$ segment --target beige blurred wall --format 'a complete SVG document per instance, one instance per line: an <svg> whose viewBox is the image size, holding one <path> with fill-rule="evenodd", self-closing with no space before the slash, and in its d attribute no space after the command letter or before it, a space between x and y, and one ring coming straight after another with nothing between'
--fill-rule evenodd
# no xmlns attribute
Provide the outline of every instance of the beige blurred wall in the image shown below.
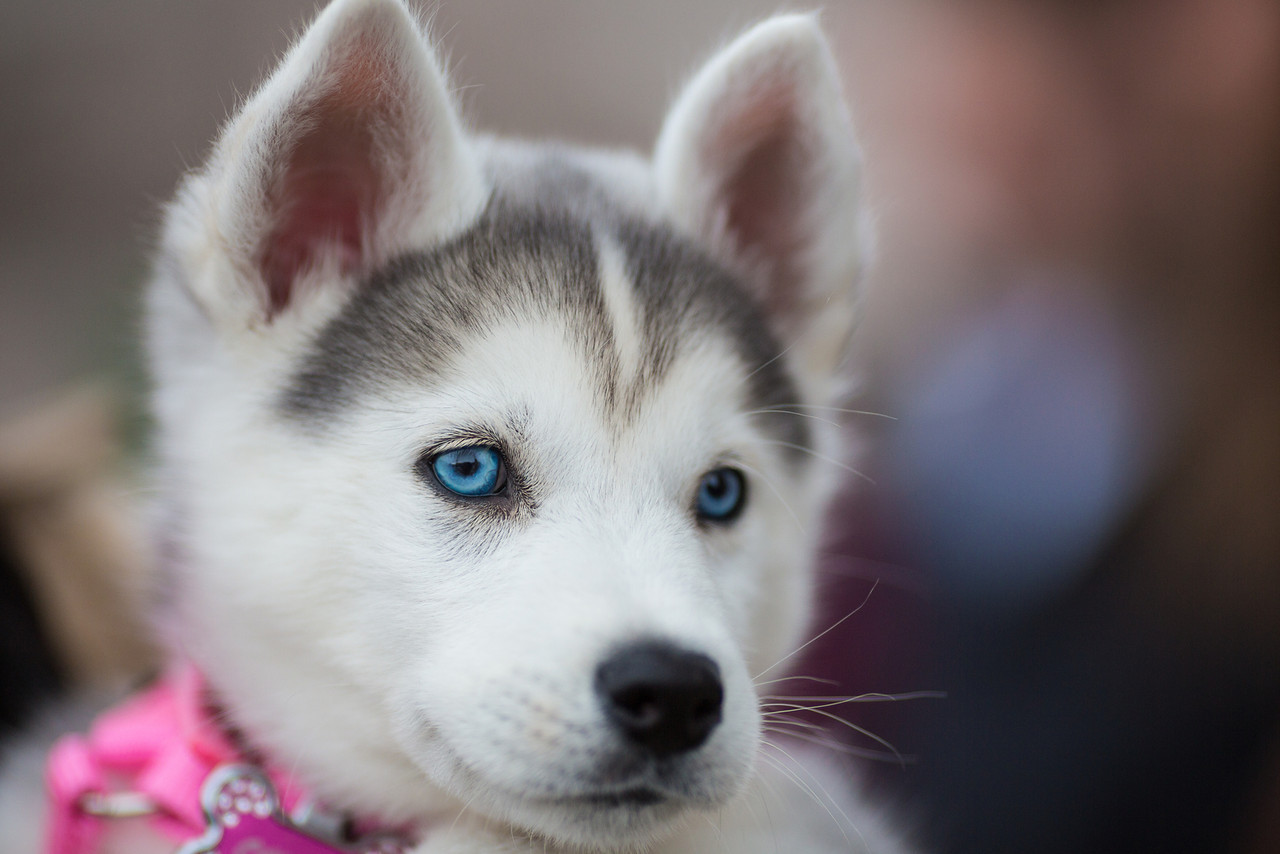
<svg viewBox="0 0 1280 854"><path fill-rule="evenodd" d="M136 360L137 301L158 208L185 168L197 163L226 112L252 88L317 6L312 0L228 0L170 3L135 0L8 0L0 5L0 420L35 403L71 381L126 373ZM467 114L479 128L647 148L669 97L700 56L725 37L780 6L777 0L461 0L436 4L431 28L442 37Z"/></svg>

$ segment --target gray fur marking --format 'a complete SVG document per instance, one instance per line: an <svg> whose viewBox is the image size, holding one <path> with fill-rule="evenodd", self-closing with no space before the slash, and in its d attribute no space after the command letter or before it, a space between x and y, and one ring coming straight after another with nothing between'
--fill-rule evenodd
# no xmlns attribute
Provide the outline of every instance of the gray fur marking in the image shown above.
<svg viewBox="0 0 1280 854"><path fill-rule="evenodd" d="M588 227L562 216L519 214L493 206L478 223L458 238L433 251L401 256L362 284L345 311L322 331L312 351L286 391L283 401L285 412L308 423L334 416L365 391L376 390L386 383L420 382L430 386L433 378L446 371L466 340L503 318L534 318L557 312L577 320L584 336L583 345L595 353L612 351L598 283L595 252Z"/></svg>
<svg viewBox="0 0 1280 854"><path fill-rule="evenodd" d="M600 180L553 152L542 158L542 169L525 177L519 194L497 193L478 223L439 249L399 257L363 283L349 305L321 334L282 398L284 413L312 427L331 419L366 392L407 381L428 385L449 369L463 345L491 325L514 318L566 317L577 331L584 361L594 367L603 406L625 424L664 376L685 342L710 333L722 335L748 368L749 404L753 410L783 410L756 416L776 438L804 449L812 443L807 423L793 411L799 394L780 354L781 349L742 282L669 227L611 204ZM601 234L623 249L645 347L643 369L629 386L622 389L620 359L602 289L595 234Z"/></svg>

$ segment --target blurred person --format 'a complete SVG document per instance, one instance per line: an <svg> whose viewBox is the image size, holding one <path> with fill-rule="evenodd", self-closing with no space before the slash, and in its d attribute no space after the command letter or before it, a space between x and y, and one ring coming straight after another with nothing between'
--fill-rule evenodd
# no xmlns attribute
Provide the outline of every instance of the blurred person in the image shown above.
<svg viewBox="0 0 1280 854"><path fill-rule="evenodd" d="M1280 427L1280 7L1269 0L1075 3L984 2L868 4L846 30L845 53L882 216L882 267L862 327L871 363L866 407L890 414L865 469L879 484L841 519L830 570L838 574L867 554L920 567L931 585L930 612L899 603L902 620L876 617L880 647L931 645L903 663L928 662L897 679L949 691L948 701L895 708L881 730L920 759L907 773L885 772L921 800L920 817L941 851L1265 851L1279 846L1280 744Z"/></svg>

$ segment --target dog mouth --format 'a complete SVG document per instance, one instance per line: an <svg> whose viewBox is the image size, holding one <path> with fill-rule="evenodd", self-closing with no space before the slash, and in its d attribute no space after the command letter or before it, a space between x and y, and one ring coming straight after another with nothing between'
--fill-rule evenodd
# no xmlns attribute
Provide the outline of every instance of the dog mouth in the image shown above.
<svg viewBox="0 0 1280 854"><path fill-rule="evenodd" d="M450 751L453 765L475 784L509 796L514 800L530 806L574 811L587 810L595 813L616 811L633 812L662 807L678 807L701 799L655 783L652 773L618 774L612 782L600 781L593 785L574 787L559 792L547 791L532 795L527 791L514 791L508 785L495 784L480 770L472 766L454 751Z"/></svg>
<svg viewBox="0 0 1280 854"><path fill-rule="evenodd" d="M562 803L569 805L585 805L598 808L621 808L632 809L658 805L673 800L671 796L648 786L639 786L618 791L595 793L562 799Z"/></svg>

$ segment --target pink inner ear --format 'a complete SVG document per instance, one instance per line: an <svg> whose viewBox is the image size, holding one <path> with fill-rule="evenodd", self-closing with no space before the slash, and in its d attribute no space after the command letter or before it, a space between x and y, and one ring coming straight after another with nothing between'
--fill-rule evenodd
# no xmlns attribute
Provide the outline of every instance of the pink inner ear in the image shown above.
<svg viewBox="0 0 1280 854"><path fill-rule="evenodd" d="M271 317L276 315L294 299L298 276L323 257L336 258L344 274L359 269L367 260L368 237L382 211L388 186L395 177L384 173L394 165L387 152L402 142L393 131L397 110L396 91L389 83L388 64L377 49L363 42L353 47L335 74L336 87L289 119L296 128L304 129L283 154L286 161L277 167L268 200L273 226L261 249L260 268L267 287Z"/></svg>
<svg viewBox="0 0 1280 854"><path fill-rule="evenodd" d="M359 268L362 260L365 230L373 223L381 202L381 180L370 161L372 142L367 130L351 127L338 131L323 129L311 132L297 144L277 188L276 226L266 241L260 267L268 289L270 310L273 316L290 303L298 275L325 254L336 257L344 274Z"/></svg>
<svg viewBox="0 0 1280 854"><path fill-rule="evenodd" d="M804 147L795 116L794 88L784 83L776 83L747 97L751 105L723 124L711 147L733 165L719 191L725 207L728 230L747 257L768 266L771 281L766 300L771 310L787 311L795 300L794 286L807 223L803 221L806 173L803 161Z"/></svg>

